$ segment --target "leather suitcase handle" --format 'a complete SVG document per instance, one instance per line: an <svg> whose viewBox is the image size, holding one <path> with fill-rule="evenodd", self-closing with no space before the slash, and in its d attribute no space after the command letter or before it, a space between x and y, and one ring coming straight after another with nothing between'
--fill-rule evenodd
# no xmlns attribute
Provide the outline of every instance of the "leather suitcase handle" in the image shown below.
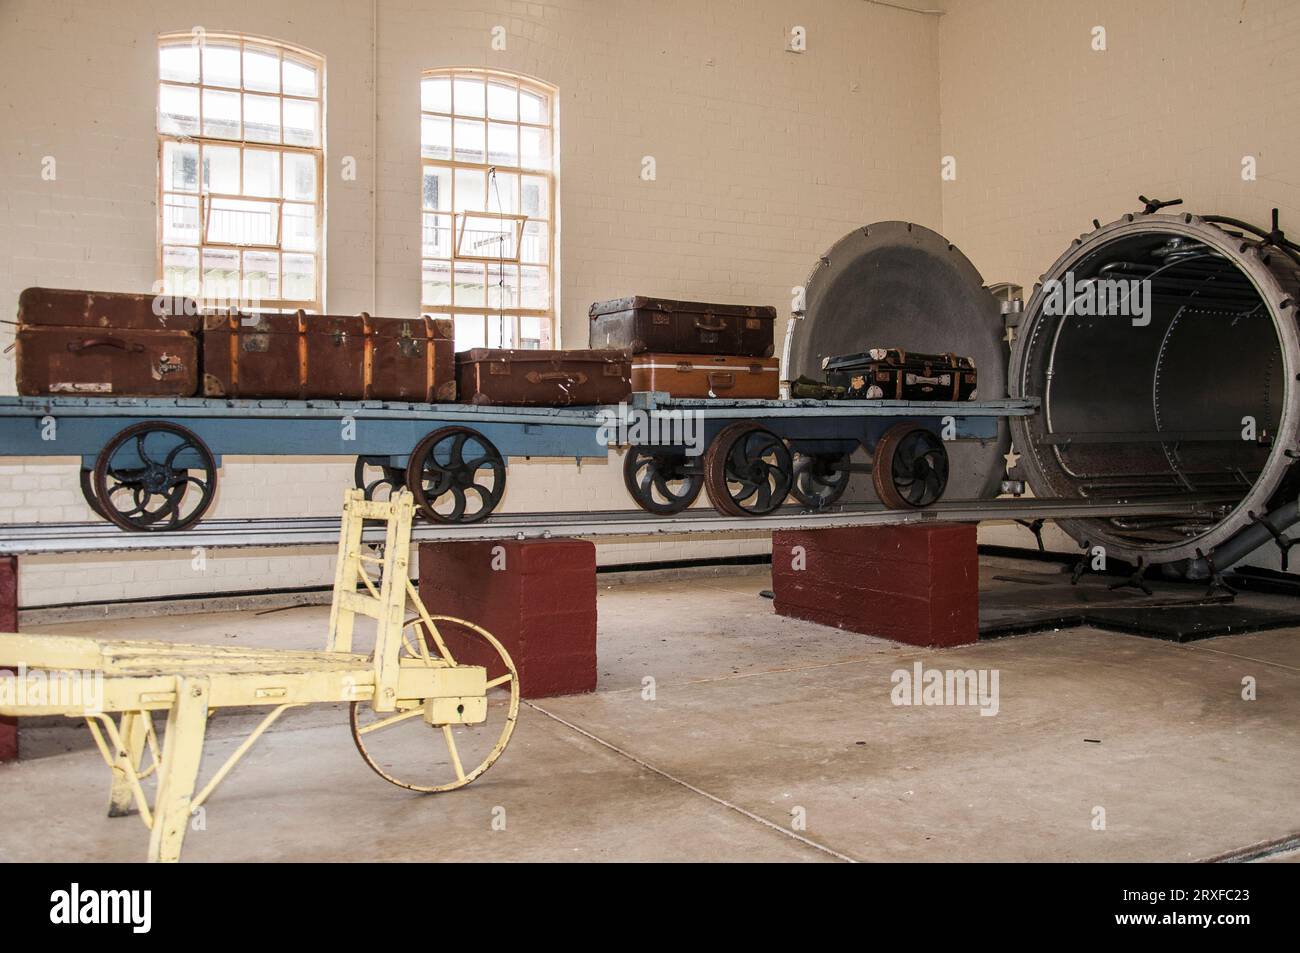
<svg viewBox="0 0 1300 953"><path fill-rule="evenodd" d="M727 324L725 318L717 318L716 323L712 323L706 318L697 318L694 322L695 328L702 331L714 332L718 332L726 330Z"/></svg>
<svg viewBox="0 0 1300 953"><path fill-rule="evenodd" d="M735 386L735 374L731 372L710 372L707 379L710 388L716 390L727 389Z"/></svg>
<svg viewBox="0 0 1300 953"><path fill-rule="evenodd" d="M550 371L546 372L532 371L525 375L526 379L531 383L564 383L578 385L586 383L587 375L581 372Z"/></svg>
<svg viewBox="0 0 1300 953"><path fill-rule="evenodd" d="M69 342L67 349L71 352L75 353L95 347L109 347L132 353L139 353L145 350L142 344L128 342L120 338L109 336L88 337L78 342Z"/></svg>

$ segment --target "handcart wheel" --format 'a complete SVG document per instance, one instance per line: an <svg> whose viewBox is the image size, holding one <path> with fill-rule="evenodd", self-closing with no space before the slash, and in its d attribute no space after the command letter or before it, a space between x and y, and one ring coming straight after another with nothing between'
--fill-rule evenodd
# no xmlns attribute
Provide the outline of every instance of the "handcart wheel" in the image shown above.
<svg viewBox="0 0 1300 953"><path fill-rule="evenodd" d="M354 470L354 486L362 490L369 501L386 500L395 492L405 486L405 472L403 468L371 463L368 457L357 456Z"/></svg>
<svg viewBox="0 0 1300 953"><path fill-rule="evenodd" d="M670 515L686 509L696 500L703 486L703 476L697 459L694 470L684 450L668 447L652 448L630 447L625 455L623 469L624 482L629 494L641 509L659 515Z"/></svg>
<svg viewBox="0 0 1300 953"><path fill-rule="evenodd" d="M350 707L350 723L354 742L367 765L388 782L416 792L433 793L448 791L467 785L488 769L506 749L517 720L520 697L518 675L512 659L499 641L483 628L462 619L435 615L427 617L434 623L445 623L468 630L480 637L459 650L460 659L453 658L440 634L436 639L424 636L420 616L408 621L407 628L415 627L413 636L404 638L403 657L437 665L448 661L487 667L487 711L484 721L474 724L430 724L424 717L424 702L418 701L393 713L375 713L368 702L353 702ZM446 750L444 756L430 758L427 744L430 738L440 739ZM500 732L494 726L501 721Z"/></svg>
<svg viewBox="0 0 1300 953"><path fill-rule="evenodd" d="M942 440L931 431L914 423L900 422L889 428L878 442L874 451L872 477L878 497L887 506L894 509L904 509L928 506L939 500L945 490L949 474L948 456Z"/></svg>
<svg viewBox="0 0 1300 953"><path fill-rule="evenodd" d="M217 469L213 455L200 438L186 427L164 421L146 421L125 428L106 445L97 458L91 488L101 513L107 520L128 531L155 532L181 530L200 520L213 500L217 481Z"/></svg>
<svg viewBox="0 0 1300 953"><path fill-rule="evenodd" d="M829 507L839 500L848 486L851 474L847 467L850 461L850 454L809 454L798 452L794 455L793 471L795 475L790 493L808 509L817 510Z"/></svg>
<svg viewBox="0 0 1300 953"><path fill-rule="evenodd" d="M770 513L780 506L789 493L793 482L793 467L790 452L780 437L764 427L749 421L738 421L726 427L714 438L705 454L704 486L711 502L718 511L731 516L758 516Z"/></svg>
<svg viewBox="0 0 1300 953"><path fill-rule="evenodd" d="M412 453L406 472L406 485L411 491L421 514L431 521L443 523L474 523L486 518L498 504L505 490L506 468L504 460L494 445L479 432L465 427L453 426L439 429L423 438Z"/></svg>
<svg viewBox="0 0 1300 953"><path fill-rule="evenodd" d="M108 517L96 497L93 484L94 474L93 468L81 468L80 473L80 486L83 497L90 509L98 516L108 521Z"/></svg>

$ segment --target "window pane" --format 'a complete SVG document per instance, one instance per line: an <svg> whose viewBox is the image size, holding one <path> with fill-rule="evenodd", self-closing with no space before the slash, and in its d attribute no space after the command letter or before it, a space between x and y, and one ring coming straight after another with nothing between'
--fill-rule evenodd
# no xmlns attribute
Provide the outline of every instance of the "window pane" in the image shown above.
<svg viewBox="0 0 1300 953"><path fill-rule="evenodd" d="M163 247L163 267L164 291L169 294L196 297L200 294L199 278L199 252L197 248Z"/></svg>
<svg viewBox="0 0 1300 953"><path fill-rule="evenodd" d="M203 150L203 190L207 192L231 194L238 194L240 190L240 150L236 147L204 145Z"/></svg>
<svg viewBox="0 0 1300 953"><path fill-rule="evenodd" d="M488 264L488 303L490 308L506 310L519 307L519 266L511 264Z"/></svg>
<svg viewBox="0 0 1300 953"><path fill-rule="evenodd" d="M454 210L458 212L463 211L484 211L485 192L484 181L485 172L475 169L456 169L455 174L455 199Z"/></svg>
<svg viewBox="0 0 1300 953"><path fill-rule="evenodd" d="M481 117L485 116L485 88L484 79L477 77L457 77L454 81L454 110L456 115Z"/></svg>
<svg viewBox="0 0 1300 953"><path fill-rule="evenodd" d="M545 178L534 176L523 176L521 182L521 212L533 219L549 219L549 183Z"/></svg>
<svg viewBox="0 0 1300 953"><path fill-rule="evenodd" d="M187 41L182 43L160 47L159 55L159 79L190 83L199 83L199 48Z"/></svg>
<svg viewBox="0 0 1300 953"><path fill-rule="evenodd" d="M317 97L317 70L311 66L286 56L283 62L283 92L288 95Z"/></svg>
<svg viewBox="0 0 1300 953"><path fill-rule="evenodd" d="M198 146L193 143L179 143L168 141L164 142L162 167L163 189L169 191L198 192Z"/></svg>
<svg viewBox="0 0 1300 953"><path fill-rule="evenodd" d="M486 346L486 340L483 315L456 315L455 320L455 350L460 351Z"/></svg>
<svg viewBox="0 0 1300 953"><path fill-rule="evenodd" d="M524 126L520 128L520 137L521 165L526 168L535 169L550 169L551 153L550 134L549 130Z"/></svg>
<svg viewBox="0 0 1300 953"><path fill-rule="evenodd" d="M198 135L199 91L196 89L163 85L160 89L159 110L159 130L163 133L182 135Z"/></svg>
<svg viewBox="0 0 1300 953"><path fill-rule="evenodd" d="M294 152L287 152L283 154L284 168L284 198L315 201L317 197L316 174L316 156Z"/></svg>
<svg viewBox="0 0 1300 953"><path fill-rule="evenodd" d="M549 307L550 301L548 278L548 270L544 268L524 266L521 270L521 307L532 309L541 309Z"/></svg>
<svg viewBox="0 0 1300 953"><path fill-rule="evenodd" d="M423 266L423 276L422 305L427 306L445 306L451 304L451 266L449 262L443 261L424 261Z"/></svg>
<svg viewBox="0 0 1300 953"><path fill-rule="evenodd" d="M313 102L285 99L283 103L284 142L291 145L314 146L319 145L317 112L318 104Z"/></svg>
<svg viewBox="0 0 1300 953"><path fill-rule="evenodd" d="M516 86L497 82L489 82L487 92L487 100L488 114L490 118L515 122L518 118L518 95Z"/></svg>
<svg viewBox="0 0 1300 953"><path fill-rule="evenodd" d="M244 99L244 135L247 140L265 142L280 142L280 98L245 94Z"/></svg>
<svg viewBox="0 0 1300 953"><path fill-rule="evenodd" d="M549 124L549 97L521 88L520 95L520 119L524 122Z"/></svg>
<svg viewBox="0 0 1300 953"><path fill-rule="evenodd" d="M285 253L282 258L283 278L282 282L284 299L297 301L314 300L316 296L315 258L311 255L293 254Z"/></svg>
<svg viewBox="0 0 1300 953"><path fill-rule="evenodd" d="M285 250L304 251L316 251L315 205L285 203L283 207L283 228L281 244Z"/></svg>
<svg viewBox="0 0 1300 953"><path fill-rule="evenodd" d="M212 137L230 139L241 138L240 106L240 94L204 88L203 93L203 135Z"/></svg>
<svg viewBox="0 0 1300 953"><path fill-rule="evenodd" d="M163 242L195 245L199 244L199 198L195 195L180 195L164 192L163 201Z"/></svg>
<svg viewBox="0 0 1300 953"><path fill-rule="evenodd" d="M518 175L511 173L503 173L499 172L489 176L487 202L488 210L508 214L516 214L518 206L517 200L518 182Z"/></svg>
<svg viewBox="0 0 1300 953"><path fill-rule="evenodd" d="M428 211L451 211L451 169L443 167L425 167L423 182L423 208Z"/></svg>
<svg viewBox="0 0 1300 953"><path fill-rule="evenodd" d="M486 287L484 265L475 263L460 263L455 265L455 282L453 304L458 307L481 306L485 303Z"/></svg>
<svg viewBox="0 0 1300 953"><path fill-rule="evenodd" d="M242 245L270 245L275 243L277 235L276 221L279 209L276 203L258 200L213 197L208 208L205 235L205 242Z"/></svg>
<svg viewBox="0 0 1300 953"><path fill-rule="evenodd" d="M253 302L279 298L280 266L278 253L265 251L246 251L243 255L243 298Z"/></svg>
<svg viewBox="0 0 1300 953"><path fill-rule="evenodd" d="M210 85L236 87L240 86L240 51L238 46L227 45L211 41L203 41L202 50L203 84Z"/></svg>
<svg viewBox="0 0 1300 953"><path fill-rule="evenodd" d="M522 238L520 259L522 263L537 264L549 264L549 229L547 224L542 222L526 222L524 228L524 233Z"/></svg>
<svg viewBox="0 0 1300 953"><path fill-rule="evenodd" d="M422 255L427 258L439 258L446 259L451 258L452 240L452 217L447 215L436 215L425 213L423 217L422 230Z"/></svg>
<svg viewBox="0 0 1300 953"><path fill-rule="evenodd" d="M430 112L451 113L451 82L449 78L443 77L423 79L421 86L421 109Z"/></svg>
<svg viewBox="0 0 1300 953"><path fill-rule="evenodd" d="M280 197L280 156L277 152L259 149L246 149L244 153L244 194L276 198Z"/></svg>
<svg viewBox="0 0 1300 953"><path fill-rule="evenodd" d="M519 164L518 134L520 126L500 123L488 123L488 161L492 164L515 166Z"/></svg>
<svg viewBox="0 0 1300 953"><path fill-rule="evenodd" d="M280 64L278 54L246 48L244 52L243 71L243 83L244 89L276 93L280 92Z"/></svg>
<svg viewBox="0 0 1300 953"><path fill-rule="evenodd" d="M468 120L456 119L454 134L455 160L483 163L485 159L485 127L483 122L475 120Z"/></svg>
<svg viewBox="0 0 1300 953"><path fill-rule="evenodd" d="M202 254L203 270L203 297L208 300L219 299L226 301L238 301L240 284L239 275L239 253L233 250L219 249L205 249Z"/></svg>
<svg viewBox="0 0 1300 953"><path fill-rule="evenodd" d="M514 329L515 319L513 315L487 314L488 347L495 348L512 348L516 347Z"/></svg>
<svg viewBox="0 0 1300 953"><path fill-rule="evenodd" d="M520 319L520 338L518 346L524 349L551 349L551 319L523 315Z"/></svg>
<svg viewBox="0 0 1300 953"><path fill-rule="evenodd" d="M451 157L451 119L429 116L423 116L421 129L422 139L422 153L425 157L446 159Z"/></svg>

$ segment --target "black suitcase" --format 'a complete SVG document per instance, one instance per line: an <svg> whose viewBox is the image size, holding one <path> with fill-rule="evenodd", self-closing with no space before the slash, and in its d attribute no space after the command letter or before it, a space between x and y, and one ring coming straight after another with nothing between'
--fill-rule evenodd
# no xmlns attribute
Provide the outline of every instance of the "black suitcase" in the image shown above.
<svg viewBox="0 0 1300 953"><path fill-rule="evenodd" d="M628 349L634 354L648 351L679 354L702 354L767 358L773 355L776 309L772 307L716 304L634 296L594 303L588 312L591 318L590 344L592 348Z"/></svg>
<svg viewBox="0 0 1300 953"><path fill-rule="evenodd" d="M846 399L882 399L948 401L974 400L977 394L977 374L973 359L949 353L939 354L914 353L894 348L876 348L864 352L827 358L823 363L828 386L843 388Z"/></svg>

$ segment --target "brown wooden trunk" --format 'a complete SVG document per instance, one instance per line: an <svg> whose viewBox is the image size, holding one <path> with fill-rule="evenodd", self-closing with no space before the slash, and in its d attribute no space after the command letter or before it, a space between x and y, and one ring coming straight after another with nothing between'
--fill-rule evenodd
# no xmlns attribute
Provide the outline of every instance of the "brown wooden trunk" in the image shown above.
<svg viewBox="0 0 1300 953"><path fill-rule="evenodd" d="M654 353L644 353L633 357L632 382L633 390L664 392L675 397L699 397L761 399L777 399L779 390L779 361L774 358L762 358Z"/></svg>
<svg viewBox="0 0 1300 953"><path fill-rule="evenodd" d="M591 307L590 345L594 348L625 348L635 354L649 351L685 354L712 354L769 358L774 352L774 326L776 311L773 307L729 305L634 296L595 303Z"/></svg>
<svg viewBox="0 0 1300 953"><path fill-rule="evenodd" d="M613 404L626 400L631 393L629 355L623 350L568 350L473 349L457 354L458 390L462 401L474 403L525 406L559 406Z"/></svg>
<svg viewBox="0 0 1300 953"><path fill-rule="evenodd" d="M232 313L208 316L203 329L204 374L203 391L206 396L225 397L358 400L364 393L366 354L366 319L362 316L308 315L301 311L294 314L248 314Z"/></svg>
<svg viewBox="0 0 1300 953"><path fill-rule="evenodd" d="M455 360L452 322L447 319L434 319L426 316L420 319L402 319L368 318L366 381L365 398L378 400L421 402L453 402L456 398Z"/></svg>

